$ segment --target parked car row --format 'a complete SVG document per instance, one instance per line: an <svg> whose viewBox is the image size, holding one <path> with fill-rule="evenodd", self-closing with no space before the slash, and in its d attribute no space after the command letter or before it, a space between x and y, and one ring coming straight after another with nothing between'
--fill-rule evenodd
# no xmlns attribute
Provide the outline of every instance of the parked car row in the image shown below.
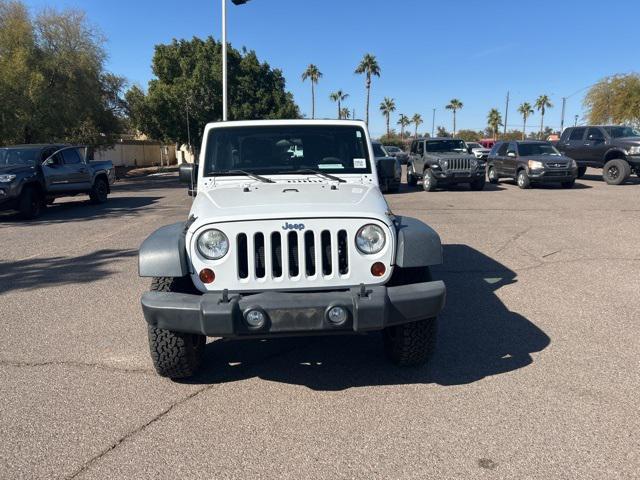
<svg viewBox="0 0 640 480"><path fill-rule="evenodd" d="M68 196L87 195L93 203L105 203L110 192L110 186L115 180L115 172L111 161L88 161L80 152L80 147L56 144L7 146L0 149L0 210L18 210L23 218L32 219L39 216L44 207L53 203L56 198Z"/></svg>

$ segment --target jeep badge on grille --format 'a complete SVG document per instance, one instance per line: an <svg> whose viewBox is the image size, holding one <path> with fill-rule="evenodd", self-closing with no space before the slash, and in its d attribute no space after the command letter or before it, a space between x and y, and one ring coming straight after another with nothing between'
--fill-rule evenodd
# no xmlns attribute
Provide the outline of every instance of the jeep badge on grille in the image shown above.
<svg viewBox="0 0 640 480"><path fill-rule="evenodd" d="M289 222L285 222L285 223L282 227L283 230L296 230L300 231L305 229L305 225L301 223L295 224L290 224Z"/></svg>

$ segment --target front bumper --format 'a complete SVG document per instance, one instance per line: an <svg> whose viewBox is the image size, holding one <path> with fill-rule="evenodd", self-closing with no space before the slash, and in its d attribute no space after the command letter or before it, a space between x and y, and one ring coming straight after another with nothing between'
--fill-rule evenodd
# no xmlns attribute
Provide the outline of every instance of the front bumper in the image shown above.
<svg viewBox="0 0 640 480"><path fill-rule="evenodd" d="M225 299L222 293L210 293L199 295L157 292L148 292L143 295L141 303L145 319L149 325L174 331L229 338L278 335L306 335L336 333L355 333L380 330L388 326L408 323L437 316L444 306L446 289L442 280L394 287L377 286L353 288L349 290L322 292L266 292L248 296L230 295ZM244 318L244 312L257 308L266 314L267 321L261 329L250 329ZM341 306L348 311L347 321L336 326L327 319L327 311L333 306Z"/></svg>
<svg viewBox="0 0 640 480"><path fill-rule="evenodd" d="M18 198L15 191L17 189L9 184L0 184L0 210L13 209L17 207L17 200Z"/></svg>
<svg viewBox="0 0 640 480"><path fill-rule="evenodd" d="M529 177L532 182L541 183L550 183L569 182L575 180L578 173L577 169L565 170L549 170L537 171L529 170Z"/></svg>
<svg viewBox="0 0 640 480"><path fill-rule="evenodd" d="M431 168L435 179L440 183L467 183L486 177L485 168L482 167L466 171L452 171Z"/></svg>

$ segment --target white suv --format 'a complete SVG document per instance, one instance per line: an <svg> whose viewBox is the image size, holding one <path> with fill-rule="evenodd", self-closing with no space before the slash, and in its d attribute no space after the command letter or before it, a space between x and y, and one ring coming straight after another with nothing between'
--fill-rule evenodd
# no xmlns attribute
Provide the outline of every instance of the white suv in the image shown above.
<svg viewBox="0 0 640 480"><path fill-rule="evenodd" d="M437 315L445 303L445 284L431 279L429 267L442 262L442 249L438 233L416 219L393 215L378 187L374 156L365 123L357 121L325 121L293 120L210 123L205 130L198 166L182 165L180 179L189 183L195 199L187 222L162 227L145 240L139 251L139 275L153 278L150 292L143 294L142 307L148 326L153 364L160 375L175 378L192 376L199 367L207 336L237 339L289 335L343 334L383 330L386 350L391 359L402 366L426 362L434 347Z"/></svg>

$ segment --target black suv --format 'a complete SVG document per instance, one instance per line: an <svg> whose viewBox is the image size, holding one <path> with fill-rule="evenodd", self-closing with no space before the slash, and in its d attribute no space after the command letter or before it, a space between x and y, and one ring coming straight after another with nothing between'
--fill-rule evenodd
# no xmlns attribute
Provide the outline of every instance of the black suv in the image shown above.
<svg viewBox="0 0 640 480"><path fill-rule="evenodd" d="M577 164L573 159L563 156L551 143L542 141L500 141L494 145L488 158L488 176L490 183L495 184L502 178L514 179L519 187L523 189L529 188L533 183L560 183L563 188L572 188L578 173Z"/></svg>
<svg viewBox="0 0 640 480"><path fill-rule="evenodd" d="M415 186L420 180L425 191L433 191L437 188L460 183L468 183L473 191L483 190L485 183L485 161L467 153L467 146L463 140L448 138L415 139L412 143L407 166L407 184Z"/></svg>
<svg viewBox="0 0 640 480"><path fill-rule="evenodd" d="M557 145L558 149L565 155L576 160L579 168L578 173L579 177L583 176L587 167L603 168L603 178L608 184L618 185L626 181L633 172L640 177L640 132L629 126L586 126L584 127L573 127L565 129Z"/></svg>

